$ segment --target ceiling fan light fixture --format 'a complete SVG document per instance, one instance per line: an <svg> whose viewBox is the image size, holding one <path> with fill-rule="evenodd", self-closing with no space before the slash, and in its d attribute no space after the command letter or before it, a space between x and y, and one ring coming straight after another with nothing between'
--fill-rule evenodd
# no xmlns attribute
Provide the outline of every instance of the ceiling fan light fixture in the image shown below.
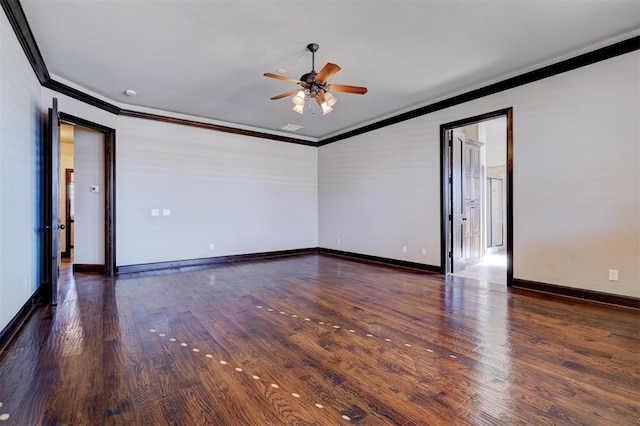
<svg viewBox="0 0 640 426"><path fill-rule="evenodd" d="M302 104L297 104L291 109L294 111L300 114L304 114L304 103Z"/></svg>
<svg viewBox="0 0 640 426"><path fill-rule="evenodd" d="M333 111L333 108L330 106L325 102L321 104L322 112L323 110L323 115L325 115Z"/></svg>
<svg viewBox="0 0 640 426"><path fill-rule="evenodd" d="M292 99L293 103L296 105L302 105L302 107L305 103L305 94L303 90L300 90Z"/></svg>
<svg viewBox="0 0 640 426"><path fill-rule="evenodd" d="M337 103L338 99L337 97L333 96L330 92L326 92L325 95L325 103L330 107L332 107Z"/></svg>

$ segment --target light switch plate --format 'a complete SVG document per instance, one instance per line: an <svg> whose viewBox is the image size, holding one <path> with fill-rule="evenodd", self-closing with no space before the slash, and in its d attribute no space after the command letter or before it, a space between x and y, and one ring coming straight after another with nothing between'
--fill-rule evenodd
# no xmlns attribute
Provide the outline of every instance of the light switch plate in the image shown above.
<svg viewBox="0 0 640 426"><path fill-rule="evenodd" d="M92 185L90 188L90 192L93 193L99 193L100 191L100 186L98 185Z"/></svg>
<svg viewBox="0 0 640 426"><path fill-rule="evenodd" d="M162 214L164 216L170 216L171 214L171 213L170 209L163 209Z"/></svg>
<svg viewBox="0 0 640 426"><path fill-rule="evenodd" d="M159 209L152 209L151 211L151 215L154 216L159 216L160 212Z"/></svg>

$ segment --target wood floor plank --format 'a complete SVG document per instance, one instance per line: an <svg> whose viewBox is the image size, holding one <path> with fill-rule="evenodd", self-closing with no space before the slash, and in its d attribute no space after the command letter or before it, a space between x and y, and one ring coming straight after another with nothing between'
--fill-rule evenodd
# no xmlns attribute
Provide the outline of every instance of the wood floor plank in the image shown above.
<svg viewBox="0 0 640 426"><path fill-rule="evenodd" d="M325 425L348 424L385 425L551 425L574 424L605 425L640 425L640 313L635 310L541 295L476 281L360 263L323 255L307 255L290 258L245 262L177 272L141 273L111 278L85 274L71 274L69 267L63 268L60 305L37 310L10 348L0 356L0 404L0 424L23 425L77 424L82 425Z"/></svg>

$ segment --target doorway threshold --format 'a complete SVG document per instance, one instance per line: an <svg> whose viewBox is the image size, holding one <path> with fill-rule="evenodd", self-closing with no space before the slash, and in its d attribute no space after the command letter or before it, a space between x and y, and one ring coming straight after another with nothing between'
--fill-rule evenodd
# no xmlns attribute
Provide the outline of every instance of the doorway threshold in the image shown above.
<svg viewBox="0 0 640 426"><path fill-rule="evenodd" d="M501 253L489 253L482 257L482 261L472 265L468 266L462 271L450 275L457 277L474 279L498 284L507 285L507 254L503 252Z"/></svg>

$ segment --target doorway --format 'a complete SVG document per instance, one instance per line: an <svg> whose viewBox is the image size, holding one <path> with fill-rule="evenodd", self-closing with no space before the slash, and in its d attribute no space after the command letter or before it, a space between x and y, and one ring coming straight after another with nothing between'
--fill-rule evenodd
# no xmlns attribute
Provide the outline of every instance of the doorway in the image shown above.
<svg viewBox="0 0 640 426"><path fill-rule="evenodd" d="M61 198L60 189L64 184L61 178L60 131L61 122L85 128L99 134L103 141L101 149L103 153L101 162L95 166L104 175L102 188L97 188L104 200L99 214L103 216L103 253L99 267L91 271L112 275L115 271L115 130L59 111L57 98L53 98L52 106L49 110L42 152L43 173L42 188L42 219L43 223L42 230L42 269L43 283L39 296L33 304L57 304L59 291L58 284L61 254L64 248L60 246L61 233L66 237L66 227L62 221L60 205L66 198ZM77 185L77 169L73 171L75 187ZM74 236L74 247L77 245L77 232ZM74 192L77 200L77 191Z"/></svg>
<svg viewBox="0 0 640 426"><path fill-rule="evenodd" d="M59 195L60 199L59 206L61 223L65 226L61 230L59 237L60 242L59 245L62 259L69 259L71 262L73 258L74 214L74 174L73 170L74 164L74 126L67 123L61 122L59 128L59 136L60 178Z"/></svg>
<svg viewBox="0 0 640 426"><path fill-rule="evenodd" d="M512 217L512 175L513 169L512 108L509 108L441 125L442 209L442 266L445 274L509 285L513 282Z"/></svg>
<svg viewBox="0 0 640 426"><path fill-rule="evenodd" d="M66 171L59 176L66 181L60 183L64 191L64 199L60 193L61 218L65 223L65 235L61 237L61 248L63 256L67 250L73 257L73 272L92 272L113 275L115 266L115 130L65 113L60 112L61 136L65 133L63 129L68 128L71 140L66 142L71 147L65 151L65 140L61 137L61 167Z"/></svg>
<svg viewBox="0 0 640 426"><path fill-rule="evenodd" d="M104 169L105 133L63 121L60 124L60 193L59 207L62 226L59 235L61 256L64 262L69 264L74 272L86 272L105 273L105 201L105 177Z"/></svg>
<svg viewBox="0 0 640 426"><path fill-rule="evenodd" d="M61 216L65 218L66 227L62 246L63 248L62 257L72 259L74 252L74 242L75 228L74 224L75 212L75 197L74 172L73 168L65 168L65 180L63 190L65 195L60 198L65 198L64 208L64 212Z"/></svg>

